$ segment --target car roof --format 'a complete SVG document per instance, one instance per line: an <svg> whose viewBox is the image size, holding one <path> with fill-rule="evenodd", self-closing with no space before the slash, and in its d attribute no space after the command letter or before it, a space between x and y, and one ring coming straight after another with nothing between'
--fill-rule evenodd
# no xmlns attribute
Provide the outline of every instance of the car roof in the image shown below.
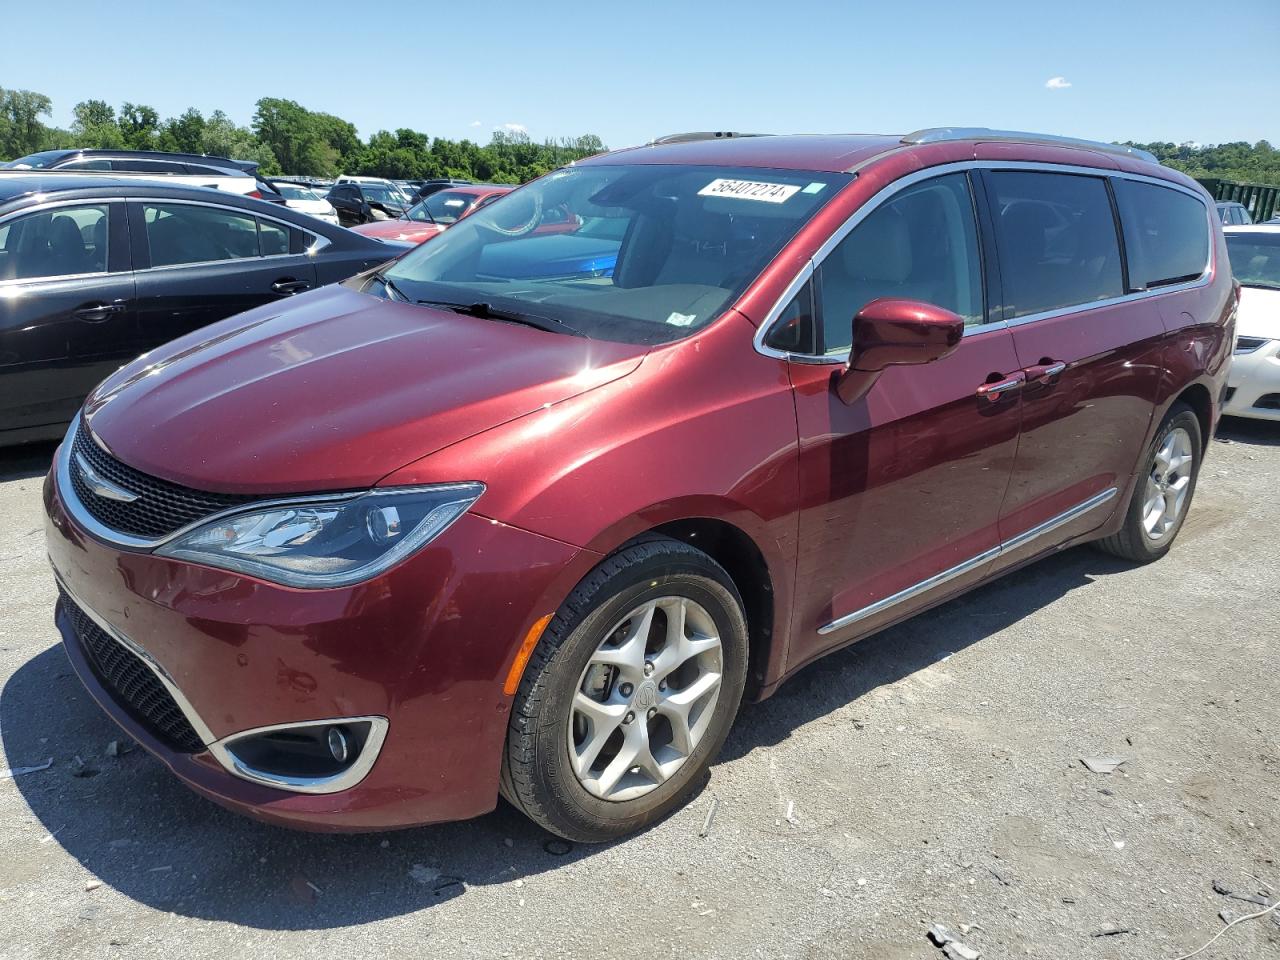
<svg viewBox="0 0 1280 960"><path fill-rule="evenodd" d="M45 155L58 156L60 160L70 156L76 156L110 158L114 157L162 160L227 167L233 170L251 173L257 170L260 165L257 161L240 161L221 156L159 151L103 148L70 148L58 150L42 151Z"/></svg>
<svg viewBox="0 0 1280 960"><path fill-rule="evenodd" d="M515 189L517 185L507 184L457 184L459 185L448 186L437 194L458 194L480 196L485 196L496 193L504 193Z"/></svg>
<svg viewBox="0 0 1280 960"><path fill-rule="evenodd" d="M578 165L608 164L621 162L684 165L716 165L840 172L900 146L901 137L885 135L755 135L661 142L609 152L578 161Z"/></svg>
<svg viewBox="0 0 1280 960"><path fill-rule="evenodd" d="M1028 157L1049 147L1076 155L1080 159L1048 161L1100 166L1098 154L1124 157L1169 173L1150 153L1134 147L1034 133L980 128L942 127L916 131L906 135L862 134L814 134L766 135L726 133L682 134L661 138L648 144L600 154L576 162L580 165L630 163L686 165L715 165L785 169L820 172L853 172L882 155L943 144L967 146L993 142L1009 146L1009 160L1025 147Z"/></svg>

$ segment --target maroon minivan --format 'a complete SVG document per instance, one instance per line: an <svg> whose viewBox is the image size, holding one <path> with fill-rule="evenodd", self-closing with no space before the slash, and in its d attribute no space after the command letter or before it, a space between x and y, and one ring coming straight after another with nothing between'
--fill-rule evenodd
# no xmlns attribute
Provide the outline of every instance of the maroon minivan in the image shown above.
<svg viewBox="0 0 1280 960"><path fill-rule="evenodd" d="M105 711L192 787L220 803L268 821L311 829L370 830L470 817L492 810L500 794L551 832L589 842L635 831L684 803L704 779L744 698L761 700L810 661L1044 555L1088 540L1137 563L1164 555L1184 522L1226 381L1237 300L1212 199L1192 181L1133 148L984 129L932 129L902 137L685 135L579 162L515 191L379 271L252 311L188 335L129 364L97 388L63 442L45 489L49 554L60 590L56 619L74 668ZM546 210L581 220L573 234L538 232Z"/></svg>

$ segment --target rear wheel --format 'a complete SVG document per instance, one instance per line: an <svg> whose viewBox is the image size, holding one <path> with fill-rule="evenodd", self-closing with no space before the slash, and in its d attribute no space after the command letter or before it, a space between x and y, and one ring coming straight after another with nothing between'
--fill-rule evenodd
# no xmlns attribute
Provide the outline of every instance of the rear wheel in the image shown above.
<svg viewBox="0 0 1280 960"><path fill-rule="evenodd" d="M628 546L602 563L579 585L547 627L526 670L514 702L503 767L503 794L544 828L569 839L592 842L623 836L658 820L687 801L721 747L740 703L746 675L747 631L741 601L728 574L705 553L675 540L657 539Z"/></svg>
<svg viewBox="0 0 1280 960"><path fill-rule="evenodd" d="M1127 510L1123 527L1117 534L1096 542L1100 548L1119 557L1141 563L1153 561L1168 552L1185 519L1196 486L1203 448L1199 418L1186 404L1177 403L1171 408L1158 430L1146 457Z"/></svg>

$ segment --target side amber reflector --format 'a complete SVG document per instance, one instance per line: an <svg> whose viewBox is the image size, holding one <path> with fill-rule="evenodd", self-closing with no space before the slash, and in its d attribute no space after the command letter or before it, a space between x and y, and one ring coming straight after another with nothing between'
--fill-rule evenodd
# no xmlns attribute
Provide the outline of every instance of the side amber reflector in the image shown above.
<svg viewBox="0 0 1280 960"><path fill-rule="evenodd" d="M517 653L506 679L503 690L504 694L508 696L514 696L518 688L528 661L540 637L552 618L553 614L549 614L536 621L528 632Z"/></svg>

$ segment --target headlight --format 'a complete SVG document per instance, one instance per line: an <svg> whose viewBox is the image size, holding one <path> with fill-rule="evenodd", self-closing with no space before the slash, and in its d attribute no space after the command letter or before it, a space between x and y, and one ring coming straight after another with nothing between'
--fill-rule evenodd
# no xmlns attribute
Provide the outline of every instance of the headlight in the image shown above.
<svg viewBox="0 0 1280 960"><path fill-rule="evenodd" d="M285 585L306 588L330 588L350 585L380 574L439 535L478 499L485 487L478 482L446 485L378 490L349 497L315 498L273 502L269 507L254 508L204 524L157 548L156 554L241 572Z"/></svg>

